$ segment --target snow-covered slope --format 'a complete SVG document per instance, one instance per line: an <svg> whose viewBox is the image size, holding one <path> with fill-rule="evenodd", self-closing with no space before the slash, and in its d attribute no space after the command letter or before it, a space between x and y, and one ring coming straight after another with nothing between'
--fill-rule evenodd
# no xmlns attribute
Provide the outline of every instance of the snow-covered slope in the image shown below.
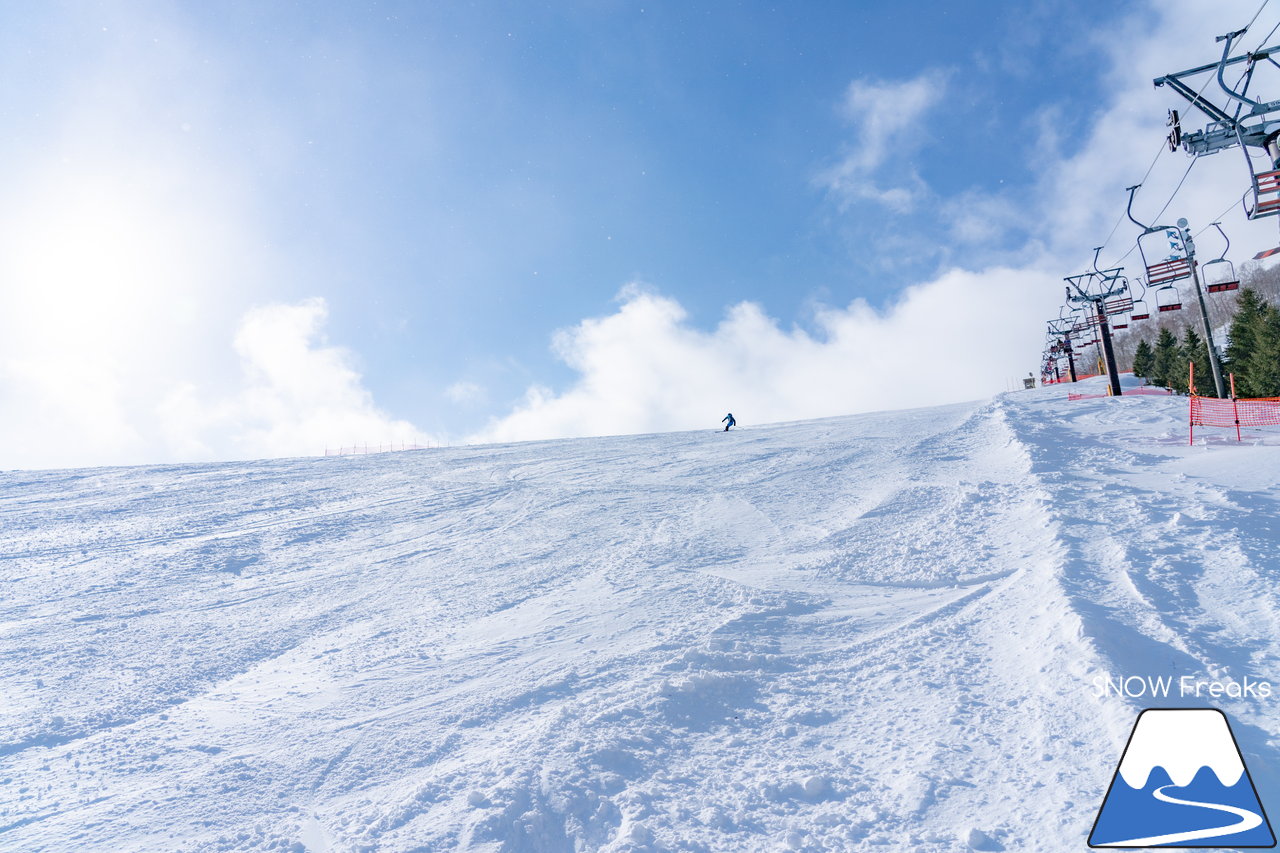
<svg viewBox="0 0 1280 853"><path fill-rule="evenodd" d="M1280 648L1275 471L1280 471L1280 446L1212 437L1207 446L1185 447L1185 399L1149 397L1067 401L1064 389L1044 389L966 405L742 429L321 459L0 474L0 850L850 850L1081 850L1139 707L1216 705L1227 712L1265 805L1278 814L1276 700L1098 697L1097 676L1276 677Z"/></svg>

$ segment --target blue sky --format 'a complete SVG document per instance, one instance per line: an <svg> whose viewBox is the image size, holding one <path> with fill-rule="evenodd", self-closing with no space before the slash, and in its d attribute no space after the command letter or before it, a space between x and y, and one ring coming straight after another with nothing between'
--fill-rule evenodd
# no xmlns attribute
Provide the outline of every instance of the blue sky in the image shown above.
<svg viewBox="0 0 1280 853"><path fill-rule="evenodd" d="M4 286L34 275L66 297L40 303L74 315L113 353L124 337L136 351L87 360L117 436L83 457L46 448L31 464L198 458L273 452L270 446L211 435L185 445L151 430L159 410L246 430L245 400L275 382L291 355L232 347L252 310L291 305L303 313L270 315L308 341L292 363L303 373L331 368L359 410L433 438L517 437L692 426L691 414L648 416L702 397L648 397L609 411L614 392L591 398L593 359L632 340L634 361L675 333L711 360L738 359L753 341L724 331L742 302L757 308L780 347L807 351L835 339L840 321L871 322L952 273L1023 269L1051 276L1064 228L1099 242L1123 201L1123 178L1098 175L1098 198L1116 198L1065 224L1043 206L1059 175L1113 159L1102 120L1118 111L1149 130L1125 150L1124 165L1149 161L1168 97L1152 90L1140 56L1208 62L1218 21L1202 9L1189 37L1186 9L1098 3L600 3L10 3L0 15L0 115L10 132L0 151L21 179L0 193L0 211L30 245L83 258L62 285L36 257ZM1015 358L1005 348L961 387L970 396L1003 390L1008 379L1038 368L1040 323L1021 317ZM28 350L11 355L9 406L35 397L55 419L74 390L50 391L77 361L41 372ZM542 426L493 430L513 410L575 391L602 418L575 430L567 413ZM819 404L754 402L757 420L880 407L872 388ZM309 452L284 424L259 422L254 429L282 438L276 452ZM1223 32L1253 13L1256 3L1227 3L1217 13ZM132 298L138 306L114 333L93 320ZM584 329L592 322L635 331L587 345ZM594 381L671 384L633 368ZM708 423L714 423L745 391L706 401ZM22 302L16 307L71 338L67 324ZM303 432L310 443L325 429L319 414ZM334 427L334 441L377 438ZM1005 291L993 291L990 314L1010 305ZM120 234L103 236L91 224L106 217ZM954 319L960 338L987 334ZM883 372L885 363L859 363L850 372ZM1185 167L1180 155L1170 160L1169 181ZM1094 243L1071 247L1085 261ZM920 405L948 396L923 391Z"/></svg>

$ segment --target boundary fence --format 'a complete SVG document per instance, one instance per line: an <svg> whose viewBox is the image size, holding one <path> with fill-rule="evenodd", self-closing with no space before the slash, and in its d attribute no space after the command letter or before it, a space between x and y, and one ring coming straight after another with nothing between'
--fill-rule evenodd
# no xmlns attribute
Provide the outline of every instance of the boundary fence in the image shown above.
<svg viewBox="0 0 1280 853"><path fill-rule="evenodd" d="M1167 396L1173 393L1170 389L1158 388L1151 386L1142 386L1121 391L1124 396L1152 395L1159 396ZM1067 399L1070 401L1101 398L1112 396L1109 389L1106 393L1097 393L1089 394L1068 392ZM1044 385L1056 385L1066 383L1071 384L1069 379L1063 379L1054 381L1042 383ZM1078 375L1078 381L1099 376L1103 376L1107 374L1090 374L1088 375ZM1131 375L1131 371L1124 371L1119 375Z"/></svg>
<svg viewBox="0 0 1280 853"><path fill-rule="evenodd" d="M432 449L430 445L420 445L401 442L402 443L378 444L367 444L333 448L325 447L324 457L337 456L364 455L377 453Z"/></svg>
<svg viewBox="0 0 1280 853"><path fill-rule="evenodd" d="M1173 392L1169 389L1140 387L1121 391L1123 396L1170 396ZM1114 396L1108 393L1096 394L1078 394L1068 393L1067 399L1071 401L1085 399L1106 398L1104 397Z"/></svg>
<svg viewBox="0 0 1280 853"><path fill-rule="evenodd" d="M1237 398L1235 394L1234 375L1230 374L1230 398L1203 397L1196 393L1194 381L1194 364L1190 364L1189 371L1190 401L1189 406L1189 444L1194 444L1194 431L1196 426L1206 427L1235 428L1238 441L1242 441L1241 427L1280 426L1280 398Z"/></svg>
<svg viewBox="0 0 1280 853"><path fill-rule="evenodd" d="M1068 377L1063 377L1058 379L1042 381L1042 386L1047 386L1065 384L1072 384L1072 380ZM1106 375L1101 373L1087 374L1077 373L1077 381L1081 381L1099 376Z"/></svg>

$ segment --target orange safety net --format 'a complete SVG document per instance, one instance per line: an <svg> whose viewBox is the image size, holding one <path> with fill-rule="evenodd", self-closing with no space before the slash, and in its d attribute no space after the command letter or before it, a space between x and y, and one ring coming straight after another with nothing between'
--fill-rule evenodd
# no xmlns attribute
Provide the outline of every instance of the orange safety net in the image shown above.
<svg viewBox="0 0 1280 853"><path fill-rule="evenodd" d="M1238 398L1234 396L1235 384L1233 375L1229 375L1231 395L1228 399L1204 397L1196 394L1194 363L1189 368L1189 381L1191 390L1189 409L1190 443L1194 442L1194 427L1201 426L1236 428L1238 441L1242 440L1241 427L1280 426L1280 398Z"/></svg>
<svg viewBox="0 0 1280 853"><path fill-rule="evenodd" d="M1194 363L1188 363L1190 395L1189 410L1190 443L1194 443L1194 430L1196 426L1236 428L1238 442L1242 440L1241 427L1280 426L1280 398L1235 398L1234 374L1228 374L1230 385L1230 397L1226 399L1200 396L1196 391Z"/></svg>
<svg viewBox="0 0 1280 853"><path fill-rule="evenodd" d="M1229 399L1206 398L1196 395L1191 398L1191 418L1193 425L1221 427L1246 426L1280 426L1280 398L1259 398Z"/></svg>
<svg viewBox="0 0 1280 853"><path fill-rule="evenodd" d="M1239 428L1244 427L1280 426L1280 398L1259 398L1227 399L1209 398L1193 394L1190 399L1190 409L1189 420L1192 430L1197 426L1236 428L1240 439Z"/></svg>

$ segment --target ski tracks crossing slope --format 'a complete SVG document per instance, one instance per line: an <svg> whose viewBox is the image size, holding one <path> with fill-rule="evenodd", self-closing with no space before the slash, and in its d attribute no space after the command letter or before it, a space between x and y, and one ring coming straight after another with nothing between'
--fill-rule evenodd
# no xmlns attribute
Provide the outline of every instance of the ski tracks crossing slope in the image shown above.
<svg viewBox="0 0 1280 853"><path fill-rule="evenodd" d="M1275 650L1251 633L1260 623L1275 636L1263 551L1273 543L1239 477L1215 485L1171 445L1143 446L1142 428L1106 420L1118 399L1068 410L1046 391L989 402L762 427L732 433L638 436L330 459L9 474L1 476L0 686L8 700L0 713L0 845L16 849L245 850L957 850L975 838L1006 849L1068 849L1085 837L1130 706L1092 698L1090 678L1111 668L1166 663L1237 671L1266 664ZM1186 476L1170 492L1166 473L1140 488L1151 459ZM1258 744L1272 729L1255 715L1245 733ZM1129 531L1101 530L1106 513L1128 517ZM1184 566L1191 544L1212 558Z"/></svg>

